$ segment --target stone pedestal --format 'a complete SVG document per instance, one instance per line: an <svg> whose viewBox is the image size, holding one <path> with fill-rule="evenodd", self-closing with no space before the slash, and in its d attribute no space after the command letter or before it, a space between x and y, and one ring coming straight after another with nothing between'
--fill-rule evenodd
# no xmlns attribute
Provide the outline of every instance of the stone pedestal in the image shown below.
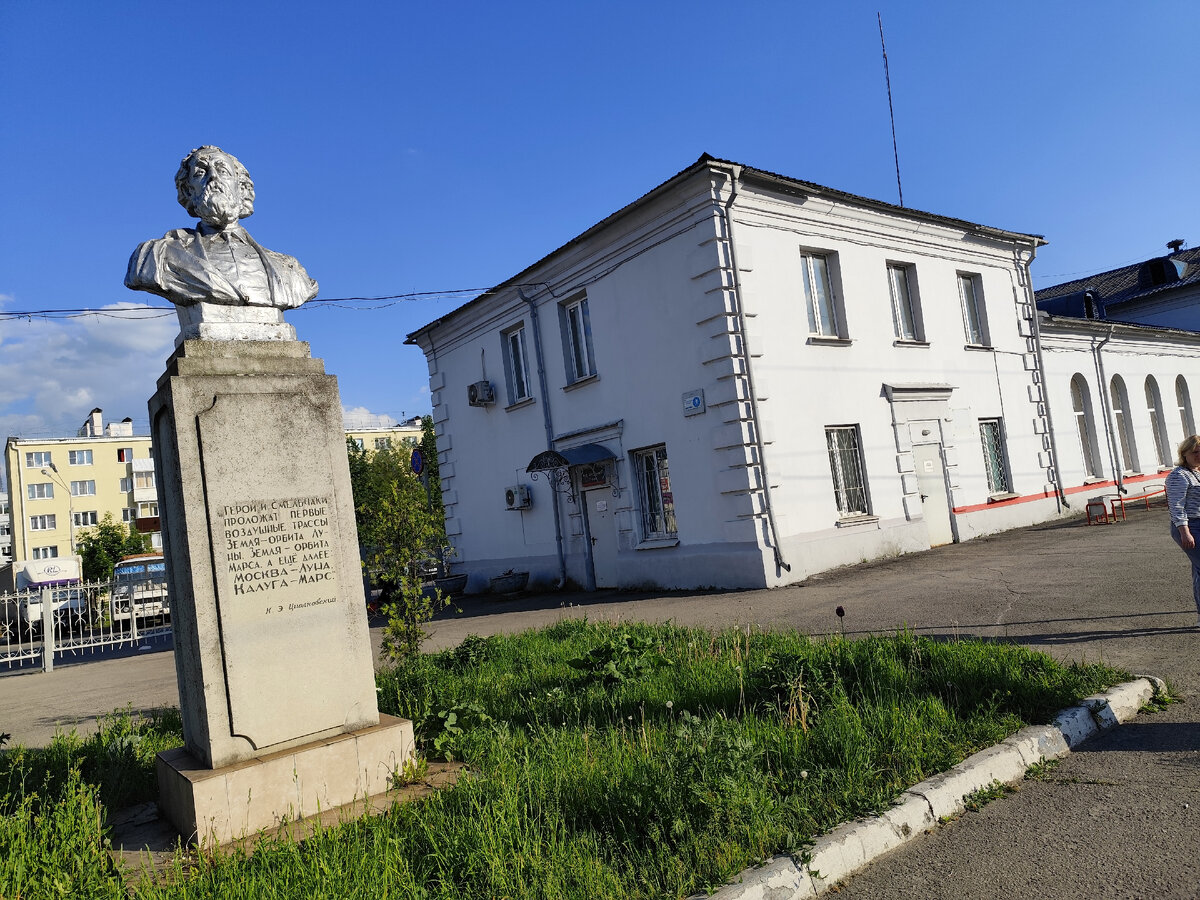
<svg viewBox="0 0 1200 900"><path fill-rule="evenodd" d="M162 528L172 606L176 665L188 763L166 753L159 761L163 810L186 837L210 820L204 804L172 811L170 799L188 793L170 787L181 771L220 770L229 787L229 803L250 806L245 798L286 796L284 806L269 800L269 817L309 808L308 795L278 793L278 759L309 760L324 785L315 797L352 796L380 782L361 773L396 769L412 752L411 723L384 741L354 738L352 755L338 738L372 729L379 721L340 402L336 382L300 341L190 341L177 347L149 405ZM262 828L260 819L233 808L215 819L232 823L234 832L212 829L222 840L236 836L237 827ZM297 767L297 785L309 783Z"/></svg>
<svg viewBox="0 0 1200 900"><path fill-rule="evenodd" d="M157 769L160 807L180 834L202 846L226 843L256 832L357 802L390 789L392 777L414 753L412 722L383 715L380 724L294 749L280 751L214 770L203 765L182 747L159 755Z"/></svg>

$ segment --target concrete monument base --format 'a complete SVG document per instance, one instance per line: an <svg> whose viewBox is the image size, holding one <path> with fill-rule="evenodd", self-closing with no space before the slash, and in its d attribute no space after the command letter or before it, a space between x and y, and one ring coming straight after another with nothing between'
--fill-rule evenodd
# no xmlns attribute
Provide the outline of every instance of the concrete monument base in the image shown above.
<svg viewBox="0 0 1200 900"><path fill-rule="evenodd" d="M186 840L203 847L228 843L256 832L384 793L392 787L391 776L413 757L415 748L412 722L381 714L377 725L215 769L206 766L181 747L158 754L157 765L160 812Z"/></svg>
<svg viewBox="0 0 1200 900"><path fill-rule="evenodd" d="M216 769L367 728L379 722L341 406L335 377L324 374L322 361L310 358L307 344L285 341L186 341L173 353L150 407L161 521L171 599L176 662L186 749L196 760Z"/></svg>

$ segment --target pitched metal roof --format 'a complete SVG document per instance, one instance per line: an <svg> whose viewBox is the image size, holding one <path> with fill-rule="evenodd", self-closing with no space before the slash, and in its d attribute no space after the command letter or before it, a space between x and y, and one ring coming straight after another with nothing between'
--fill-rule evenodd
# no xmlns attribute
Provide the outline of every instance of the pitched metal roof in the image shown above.
<svg viewBox="0 0 1200 900"><path fill-rule="evenodd" d="M1183 250L1168 256L1159 257L1038 290L1035 295L1038 308L1056 315L1085 317L1086 301L1089 293L1095 317L1105 318L1108 309L1182 288L1200 286L1200 246Z"/></svg>

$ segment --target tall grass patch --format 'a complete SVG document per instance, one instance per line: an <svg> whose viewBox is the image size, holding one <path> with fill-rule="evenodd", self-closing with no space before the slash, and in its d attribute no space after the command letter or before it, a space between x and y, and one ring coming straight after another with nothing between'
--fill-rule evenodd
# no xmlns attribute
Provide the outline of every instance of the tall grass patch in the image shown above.
<svg viewBox="0 0 1200 900"><path fill-rule="evenodd" d="M413 719L422 754L467 763L468 771L452 789L319 833L300 846L283 839L261 843L253 856L229 851L192 860L166 883L125 878L138 897L340 897L351 896L592 898L683 897L723 883L746 866L781 852L801 853L815 837L847 819L885 809L902 790L1030 723L1046 722L1056 711L1129 676L1101 665L1063 665L1017 646L980 642L940 642L907 634L858 640L812 640L793 633L732 630L719 633L677 627L566 621L550 628L512 636L470 637L454 650L416 657L377 676L381 711ZM103 810L109 774L93 769L97 792L83 808ZM65 796L87 781L61 780L55 788ZM20 799L3 807L6 819L20 813ZM20 852L27 858L38 853L26 842ZM17 895L0 879L0 895Z"/></svg>

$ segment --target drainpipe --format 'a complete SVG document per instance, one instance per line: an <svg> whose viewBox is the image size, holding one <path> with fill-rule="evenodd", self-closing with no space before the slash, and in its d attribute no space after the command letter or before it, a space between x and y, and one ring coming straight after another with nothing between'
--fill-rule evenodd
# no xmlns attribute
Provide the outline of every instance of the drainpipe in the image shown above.
<svg viewBox="0 0 1200 900"><path fill-rule="evenodd" d="M517 286L518 296L529 306L534 341L537 370L541 396L547 450L553 450L553 430L546 378L538 312L534 299L527 297L522 286ZM553 590L561 590L566 584L566 570L560 512L557 494L551 484L553 500L552 504L559 571L559 578ZM589 558L588 579L594 581ZM585 539L585 544L590 556L590 543Z"/></svg>
<svg viewBox="0 0 1200 900"><path fill-rule="evenodd" d="M734 165L728 172L731 190L730 195L723 208L718 203L717 208L723 218L729 250L738 323L746 369L745 374L757 449L762 480L763 501L771 536L773 554L777 570L791 571L791 567L783 558L780 545L779 534L771 498L770 482L762 433L760 412L753 374L750 349L748 344L746 320L733 229L732 208L738 194L738 184L742 167Z"/></svg>
<svg viewBox="0 0 1200 900"><path fill-rule="evenodd" d="M1022 254L1018 254L1018 260L1023 263L1026 294L1032 313L1034 339L1037 364L1042 381L1043 400L1049 438L1049 451L1055 475L1054 480L1059 511L1063 508L1071 508L1065 496L1052 417L1052 404L1049 395L1043 354L1038 311L1032 285L1030 266L1036 254L1036 245L1030 251L1028 259L1021 260Z"/></svg>
<svg viewBox="0 0 1200 900"><path fill-rule="evenodd" d="M1116 445L1117 437L1112 417L1112 405L1104 370L1101 350L1111 339L1115 330L1115 325L1110 324L1109 331L1106 337L1092 348L1097 369L1100 391L1101 401L1104 406L1108 450L1117 488L1120 493L1129 493L1123 482L1123 472L1119 459L1119 451Z"/></svg>

